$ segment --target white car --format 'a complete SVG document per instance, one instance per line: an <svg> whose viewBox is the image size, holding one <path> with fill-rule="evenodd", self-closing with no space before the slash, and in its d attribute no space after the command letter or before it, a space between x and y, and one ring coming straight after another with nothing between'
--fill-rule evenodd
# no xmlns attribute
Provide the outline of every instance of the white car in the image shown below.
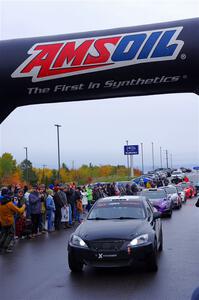
<svg viewBox="0 0 199 300"><path fill-rule="evenodd" d="M173 171L171 176L171 180L173 178L179 177L178 178L182 179L186 176L185 175L181 170L176 170L178 171Z"/></svg>
<svg viewBox="0 0 199 300"><path fill-rule="evenodd" d="M178 193L182 200L182 203L185 203L186 201L186 195L184 190L182 186L180 185L176 185L176 186Z"/></svg>

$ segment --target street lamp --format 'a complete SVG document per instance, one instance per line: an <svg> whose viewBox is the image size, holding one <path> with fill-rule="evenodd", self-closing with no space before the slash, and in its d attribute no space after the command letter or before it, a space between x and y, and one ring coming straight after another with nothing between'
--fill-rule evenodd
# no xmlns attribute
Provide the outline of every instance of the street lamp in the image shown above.
<svg viewBox="0 0 199 300"><path fill-rule="evenodd" d="M168 169L169 168L168 163L168 150L165 150L166 158L166 168Z"/></svg>
<svg viewBox="0 0 199 300"><path fill-rule="evenodd" d="M162 169L162 147L160 147L160 166Z"/></svg>
<svg viewBox="0 0 199 300"><path fill-rule="evenodd" d="M26 181L28 184L28 176L29 178L28 173L28 148L26 147L24 147L26 154Z"/></svg>
<svg viewBox="0 0 199 300"><path fill-rule="evenodd" d="M59 134L59 129L61 126L62 125L55 124L54 126L58 127L57 128L57 137L58 151L58 181L60 178L60 149Z"/></svg>
<svg viewBox="0 0 199 300"><path fill-rule="evenodd" d="M154 143L152 141L152 166L154 172Z"/></svg>
<svg viewBox="0 0 199 300"><path fill-rule="evenodd" d="M143 144L141 141L141 151L142 165L142 174L144 174L144 159L143 148Z"/></svg>
<svg viewBox="0 0 199 300"><path fill-rule="evenodd" d="M172 152L170 155L170 162L171 170L173 168L172 157Z"/></svg>

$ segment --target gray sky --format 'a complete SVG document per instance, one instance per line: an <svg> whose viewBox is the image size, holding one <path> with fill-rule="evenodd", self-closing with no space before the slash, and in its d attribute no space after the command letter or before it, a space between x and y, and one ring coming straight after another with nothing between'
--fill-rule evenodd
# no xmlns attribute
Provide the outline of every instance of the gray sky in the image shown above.
<svg viewBox="0 0 199 300"><path fill-rule="evenodd" d="M29 158L35 166L40 167L45 164L51 167L57 167L57 144L55 124L61 124L60 134L61 146L61 158L70 168L74 159L76 168L84 163L103 164L126 164L126 158L123 154L123 146L128 138L130 144L137 144L144 143L144 157L145 165L151 166L152 162L151 155L151 142L154 141L155 153L155 165L159 166L160 162L159 153L160 146L172 153L174 165L193 165L198 164L199 158L199 97L193 94L174 94L172 95L161 95L123 98L55 104L37 105L18 108L3 122L0 128L1 138L1 152L11 152L18 162L23 161L25 154L24 146L28 147ZM18 1L0 0L0 39L8 39L48 35L131 26L198 17L199 9L199 0L193 0L162 0L100 1L67 1ZM134 158L135 166L141 167L141 159L140 155Z"/></svg>

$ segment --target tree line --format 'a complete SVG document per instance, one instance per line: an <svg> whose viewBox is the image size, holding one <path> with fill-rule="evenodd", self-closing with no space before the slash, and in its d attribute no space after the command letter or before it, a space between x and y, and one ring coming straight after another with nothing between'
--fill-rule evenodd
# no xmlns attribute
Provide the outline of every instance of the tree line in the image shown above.
<svg viewBox="0 0 199 300"><path fill-rule="evenodd" d="M97 166L90 163L89 165L83 164L80 168L76 169L73 168L69 169L65 163L62 163L59 174L59 181L58 178L58 172L56 169L52 169L45 167L41 168L37 168L33 166L31 161L25 159L19 165L11 153L4 153L0 158L0 185L2 186L6 185L27 184L32 185L36 183L43 183L47 185L56 183L60 182L67 183L74 182L77 184L89 184L95 182L120 181L128 179L128 169L123 165L111 166L113 165L103 165ZM141 171L138 169L134 169L135 176L141 175Z"/></svg>

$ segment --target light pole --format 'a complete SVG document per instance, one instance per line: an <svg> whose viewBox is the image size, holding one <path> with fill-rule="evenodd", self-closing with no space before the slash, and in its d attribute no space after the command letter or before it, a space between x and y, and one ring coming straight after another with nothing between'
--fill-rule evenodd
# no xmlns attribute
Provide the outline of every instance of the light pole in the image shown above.
<svg viewBox="0 0 199 300"><path fill-rule="evenodd" d="M26 154L26 182L28 183L29 178L27 177L29 177L28 174L28 148L26 147L24 147Z"/></svg>
<svg viewBox="0 0 199 300"><path fill-rule="evenodd" d="M142 174L144 174L144 159L143 148L143 144L141 141L141 151L142 165Z"/></svg>
<svg viewBox="0 0 199 300"><path fill-rule="evenodd" d="M171 170L173 168L172 159L172 152L170 155L170 164Z"/></svg>
<svg viewBox="0 0 199 300"><path fill-rule="evenodd" d="M160 166L162 169L162 147L160 147Z"/></svg>
<svg viewBox="0 0 199 300"><path fill-rule="evenodd" d="M54 126L58 127L57 128L57 137L58 151L58 181L60 178L60 148L59 133L59 129L61 126L62 125L55 124Z"/></svg>
<svg viewBox="0 0 199 300"><path fill-rule="evenodd" d="M166 150L166 166L168 170L168 150Z"/></svg>
<svg viewBox="0 0 199 300"><path fill-rule="evenodd" d="M152 141L152 166L154 172L154 143Z"/></svg>

